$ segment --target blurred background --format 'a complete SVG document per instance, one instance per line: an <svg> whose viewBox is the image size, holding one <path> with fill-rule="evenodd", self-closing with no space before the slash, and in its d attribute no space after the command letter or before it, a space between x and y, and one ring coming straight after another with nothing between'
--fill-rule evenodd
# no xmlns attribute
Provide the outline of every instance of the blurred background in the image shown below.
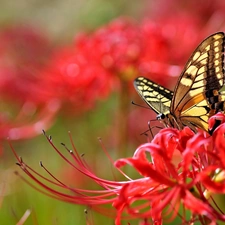
<svg viewBox="0 0 225 225"><path fill-rule="evenodd" d="M0 10L0 158L0 218L1 224L17 224L27 209L33 210L23 224L55 224L59 225L70 224L88 224L88 219L94 224L114 224L114 220L96 213L90 209L91 215L84 213L85 207L59 201L44 195L28 185L18 176L13 172L18 171L24 177L31 181L20 169L15 163L16 159L9 146L8 139L17 153L30 166L41 174L43 170L39 165L39 160L59 179L69 186L90 189L94 185L61 159L42 134L42 129L51 135L56 146L64 151L60 145L61 141L71 147L68 131L70 131L79 154L84 154L85 159L92 170L100 177L109 180L113 179L111 173L112 167L103 150L97 138L101 138L108 152L114 160L123 157L131 157L138 146L147 141L146 135L140 135L148 129L148 121L155 118L155 112L130 103L145 105L133 88L133 80L139 76L144 76L172 90L188 58L200 42L209 35L215 32L225 30L225 2L221 0L178 1L172 0L146 1L110 0L106 1L100 0L57 0L47 1L39 0L22 1L2 0ZM139 224L139 221L124 221L124 224ZM127 168L127 173L132 175L132 171Z"/></svg>

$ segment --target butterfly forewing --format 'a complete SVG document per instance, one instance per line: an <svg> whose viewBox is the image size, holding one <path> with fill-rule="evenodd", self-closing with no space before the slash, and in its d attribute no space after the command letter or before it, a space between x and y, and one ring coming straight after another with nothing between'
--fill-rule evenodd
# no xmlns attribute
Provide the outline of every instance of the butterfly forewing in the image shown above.
<svg viewBox="0 0 225 225"><path fill-rule="evenodd" d="M143 99L157 114L161 113L166 114L170 112L170 108L171 102L173 96L173 92L151 81L146 78L142 77L137 77L134 82L134 86L136 90Z"/></svg>

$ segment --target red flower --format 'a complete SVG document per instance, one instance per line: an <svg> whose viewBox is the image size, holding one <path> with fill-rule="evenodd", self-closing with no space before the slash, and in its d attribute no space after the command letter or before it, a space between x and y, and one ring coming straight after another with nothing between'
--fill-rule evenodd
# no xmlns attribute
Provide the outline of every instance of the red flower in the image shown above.
<svg viewBox="0 0 225 225"><path fill-rule="evenodd" d="M69 112L75 113L92 108L97 100L103 99L108 95L110 88L112 82L107 72L99 65L94 62L93 59L89 60L86 56L90 53L77 52L75 45L69 47L58 50L54 56L51 64L45 72L46 77L44 81L50 96L57 99L61 102L63 110Z"/></svg>
<svg viewBox="0 0 225 225"><path fill-rule="evenodd" d="M177 214L182 202L183 207L189 210L193 213L192 221L199 220L204 221L206 217L213 222L220 220L225 221L225 215L218 213L216 209L205 195L209 190L212 193L225 193L224 170L223 160L218 157L218 151L224 153L225 148L217 147L216 141L224 143L223 139L219 134L224 135L223 124L214 132L212 137L201 131L195 135L188 127L181 131L169 128L165 128L158 133L151 143L146 144L139 147L132 158L121 159L116 162L116 166L120 167L128 164L135 168L144 178L133 182L132 184L128 184L122 188L117 201L113 202L119 212L127 211L135 217L142 218L152 218L154 222L163 220L163 214L170 215L171 221ZM137 209L130 209L135 202L141 200L146 200L146 211L142 213ZM172 159L177 149L180 153L181 159L177 166L173 163ZM151 157L151 162L147 156L149 153ZM215 172L219 170L219 175ZM185 215L181 218L185 220ZM210 120L214 120L213 116Z"/></svg>
<svg viewBox="0 0 225 225"><path fill-rule="evenodd" d="M67 159L53 144L51 138L47 138L49 142L58 154L71 166L76 170L88 177L101 187L101 190L92 190L73 188L59 180L54 176L41 164L44 169L52 178L51 180L44 177L35 171L19 158L12 147L12 149L18 160L18 164L23 170L38 185L37 187L25 180L36 189L50 196L60 200L78 204L89 205L94 209L106 215L116 217L115 224L120 225L122 220L135 218L142 220L144 224L152 223L155 224L163 224L164 221L172 221L178 214L183 223L192 223L198 221L202 224L209 223L214 224L218 221L225 221L225 215L216 203L216 199L213 198L216 193L225 194L225 181L224 145L225 123L221 123L215 130L211 136L207 133L200 130L196 135L187 127L182 130L167 128L161 130L150 143L143 144L137 149L132 157L117 160L114 164L117 169L128 179L124 181L113 181L102 179L95 174L78 154L72 141L73 151L69 150L65 145L63 145L70 154L72 158L71 160ZM141 176L137 179L130 178L119 169L126 165L131 165ZM225 115L218 114L210 118L209 123L220 118L225 119ZM102 206L110 204L116 209L107 210ZM189 211L190 216L186 216L186 211ZM64 192L65 190L69 190L71 194ZM183 215L179 210L182 206Z"/></svg>
<svg viewBox="0 0 225 225"><path fill-rule="evenodd" d="M142 40L142 36L139 29L138 25L130 20L121 18L111 22L105 26L98 28L93 34L89 35L82 35L77 38L77 45L78 51L85 52L89 59L94 61L104 68L112 72L113 75L119 76L123 74L127 71L134 69L134 66L139 59L143 46ZM93 51L94 48L97 51Z"/></svg>

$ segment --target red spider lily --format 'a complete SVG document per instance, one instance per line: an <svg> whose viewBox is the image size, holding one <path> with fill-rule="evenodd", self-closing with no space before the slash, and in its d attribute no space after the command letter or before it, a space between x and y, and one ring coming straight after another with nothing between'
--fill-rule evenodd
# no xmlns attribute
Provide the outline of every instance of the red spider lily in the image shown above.
<svg viewBox="0 0 225 225"><path fill-rule="evenodd" d="M119 18L100 28L90 35L84 34L77 38L77 47L79 52L83 52L90 61L94 61L108 71L112 75L121 81L132 81L135 76L142 74L165 85L168 83L165 78L169 79L171 67L168 60L170 57L168 50L169 50L169 44L165 36L163 36L161 32L159 32L155 23L151 21L146 22L143 24L138 24L126 18ZM162 74L165 79L161 79ZM93 51L94 48L97 51Z"/></svg>
<svg viewBox="0 0 225 225"><path fill-rule="evenodd" d="M141 34L138 25L131 21L127 19L119 18L100 28L90 35L80 35L77 39L77 43L78 51L89 53L89 55L86 54L88 58L93 60L116 76L120 76L126 71L132 71L132 69L136 69L134 67L140 56L143 46ZM93 46L97 50L93 52Z"/></svg>
<svg viewBox="0 0 225 225"><path fill-rule="evenodd" d="M90 206L95 210L100 212L108 216L116 217L115 224L120 225L122 220L135 218L142 220L144 224L163 224L164 221L171 221L177 216L181 217L182 224L190 224L198 221L202 224L216 224L217 221L225 221L225 215L222 210L223 206L219 206L214 197L215 194L225 194L225 181L224 144L225 123L223 123L216 128L211 136L207 133L200 130L195 135L187 126L183 130L179 130L172 128L166 128L161 130L150 143L142 144L135 152L133 157L120 159L115 162L108 156L110 160L114 165L125 177L126 181L111 181L98 177L78 154L71 139L73 151L64 146L71 156L71 160L67 159L55 146L50 137L47 137L48 141L59 155L71 166L76 170L88 177L101 187L99 190L93 190L73 188L65 184L51 173L41 164L45 171L50 175L50 179L45 177L34 170L18 157L12 146L11 146L21 168L37 185L37 187L21 176L26 182L39 191L49 196L62 201ZM136 179L131 179L118 168L126 165L130 165L140 174L140 178ZM225 120L225 116L220 113L210 118L209 124L214 124L216 120L220 119ZM102 207L109 204L114 207L110 210ZM189 216L186 214L189 210Z"/></svg>
<svg viewBox="0 0 225 225"><path fill-rule="evenodd" d="M48 63L48 59L53 49L46 37L42 33L31 27L18 25L4 28L0 32L0 89L1 103L0 126L0 140L9 137L13 139L30 138L40 133L40 129L47 128L52 124L55 115L59 107L59 103L54 99L51 99L44 93L42 81L44 79L42 71Z"/></svg>
<svg viewBox="0 0 225 225"><path fill-rule="evenodd" d="M62 103L64 111L75 113L81 112L85 110L89 109L93 107L96 100L104 99L109 93L110 88L112 81L109 76L107 72L92 60L93 59L89 60L84 53L76 51L76 46L74 45L67 48L62 49L57 51L54 56L51 64L45 72L45 84L48 89L47 89L50 96L57 99Z"/></svg>
<svg viewBox="0 0 225 225"><path fill-rule="evenodd" d="M225 148L219 144L224 142L224 123L215 130L212 136L200 131L195 134L187 127L180 131L169 128L165 128L158 133L151 143L148 143L139 147L132 158L120 159L114 164L118 167L128 164L135 168L138 172L148 180L138 180L136 183L128 184L122 188L118 199L114 204L118 212L127 211L135 217L140 218L151 218L155 221L162 221L163 215L169 215L171 221L179 212L180 207L182 204L184 212L187 210L191 211L192 216L188 222L200 221L203 225L210 219L214 224L218 220L225 221L225 214L213 204L210 203L213 201L213 194L217 193L224 194L225 189L224 174L224 158L221 158L224 153ZM142 200L146 200L145 210L142 214L137 208L133 207L134 203ZM178 164L174 164L172 160L175 155L175 151L178 151L180 155L180 160ZM188 223L185 214L181 216L183 223ZM209 123L218 118L218 114L210 119ZM147 157L150 153L151 161Z"/></svg>

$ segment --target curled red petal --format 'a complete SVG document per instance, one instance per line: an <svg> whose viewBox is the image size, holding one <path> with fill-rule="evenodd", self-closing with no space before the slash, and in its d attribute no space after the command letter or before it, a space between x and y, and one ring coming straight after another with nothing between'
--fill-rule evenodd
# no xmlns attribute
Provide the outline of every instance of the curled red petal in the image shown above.
<svg viewBox="0 0 225 225"><path fill-rule="evenodd" d="M204 185L206 189L214 193L225 193L225 179L224 170L222 170L215 165L214 166L210 166L208 167L202 172L198 175L199 181Z"/></svg>

